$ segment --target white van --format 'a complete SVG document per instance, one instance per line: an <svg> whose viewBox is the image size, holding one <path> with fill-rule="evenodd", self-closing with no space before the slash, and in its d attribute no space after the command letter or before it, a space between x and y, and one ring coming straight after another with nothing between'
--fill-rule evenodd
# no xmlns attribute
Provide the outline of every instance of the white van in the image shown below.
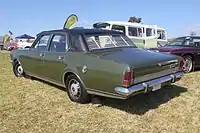
<svg viewBox="0 0 200 133"><path fill-rule="evenodd" d="M157 35L158 37L157 31L158 27L156 26L148 25L137 23L128 22L116 21L104 21L102 22L94 23L93 26L93 28L99 28L103 29L114 30L122 32L131 39L136 46L140 48L153 48L158 47L158 40Z"/></svg>

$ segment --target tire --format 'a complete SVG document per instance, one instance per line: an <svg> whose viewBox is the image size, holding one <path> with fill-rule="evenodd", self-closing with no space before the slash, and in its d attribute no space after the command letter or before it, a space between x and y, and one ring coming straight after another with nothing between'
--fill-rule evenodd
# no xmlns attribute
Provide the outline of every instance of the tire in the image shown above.
<svg viewBox="0 0 200 133"><path fill-rule="evenodd" d="M193 69L193 60L191 56L187 55L183 57L184 61L184 72L187 73L191 72Z"/></svg>
<svg viewBox="0 0 200 133"><path fill-rule="evenodd" d="M17 63L14 63L13 67L13 71L16 77L23 77L25 75L22 67L20 63L19 62L15 62Z"/></svg>
<svg viewBox="0 0 200 133"><path fill-rule="evenodd" d="M88 103L91 101L91 96L89 95L81 82L75 75L72 74L68 76L66 82L66 90L71 101L83 104Z"/></svg>

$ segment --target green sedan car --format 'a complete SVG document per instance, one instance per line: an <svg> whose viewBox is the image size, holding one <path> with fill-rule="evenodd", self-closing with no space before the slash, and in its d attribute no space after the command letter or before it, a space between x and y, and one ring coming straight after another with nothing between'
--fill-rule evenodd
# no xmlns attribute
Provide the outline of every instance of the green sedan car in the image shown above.
<svg viewBox="0 0 200 133"><path fill-rule="evenodd" d="M70 99L75 102L84 103L90 102L91 98L91 95L97 95L120 99L126 99L140 93L146 93L150 91L155 91L166 85L168 85L177 81L184 75L183 70L183 62L182 58L177 56L154 52L142 49L136 48L130 39L122 33L117 31L94 29L63 29L59 30L45 31L38 34L36 39L30 48L12 51L10 55L14 74L18 77L34 77L66 88L66 90Z"/></svg>

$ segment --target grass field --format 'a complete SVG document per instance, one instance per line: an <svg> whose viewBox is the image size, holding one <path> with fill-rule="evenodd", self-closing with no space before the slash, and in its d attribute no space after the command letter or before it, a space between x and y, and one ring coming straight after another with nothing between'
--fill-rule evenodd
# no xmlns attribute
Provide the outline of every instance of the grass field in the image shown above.
<svg viewBox="0 0 200 133"><path fill-rule="evenodd" d="M158 133L162 132L171 133L175 132L200 133L200 72L195 72L188 74L186 74L184 78L172 87L165 88L153 93L136 96L128 100L117 100L105 98L102 102L102 106L98 106L91 104L85 104L83 105L71 102L67 96L66 92L58 87L50 85L41 81L22 78L17 78L13 75L11 66L7 52L0 52L0 133L10 133L14 132L21 133L30 133L34 132L36 133L45 132L54 133L69 132L73 133L88 132L110 132L114 133L149 132Z"/></svg>

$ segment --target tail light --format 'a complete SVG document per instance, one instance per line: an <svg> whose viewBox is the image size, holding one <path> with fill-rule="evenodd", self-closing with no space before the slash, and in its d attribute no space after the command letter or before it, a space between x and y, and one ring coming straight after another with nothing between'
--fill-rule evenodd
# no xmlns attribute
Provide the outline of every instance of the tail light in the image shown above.
<svg viewBox="0 0 200 133"><path fill-rule="evenodd" d="M123 82L123 86L125 87L129 87L133 82L133 71L127 71L124 73Z"/></svg>
<svg viewBox="0 0 200 133"><path fill-rule="evenodd" d="M182 58L179 62L179 71L184 71L184 60Z"/></svg>

